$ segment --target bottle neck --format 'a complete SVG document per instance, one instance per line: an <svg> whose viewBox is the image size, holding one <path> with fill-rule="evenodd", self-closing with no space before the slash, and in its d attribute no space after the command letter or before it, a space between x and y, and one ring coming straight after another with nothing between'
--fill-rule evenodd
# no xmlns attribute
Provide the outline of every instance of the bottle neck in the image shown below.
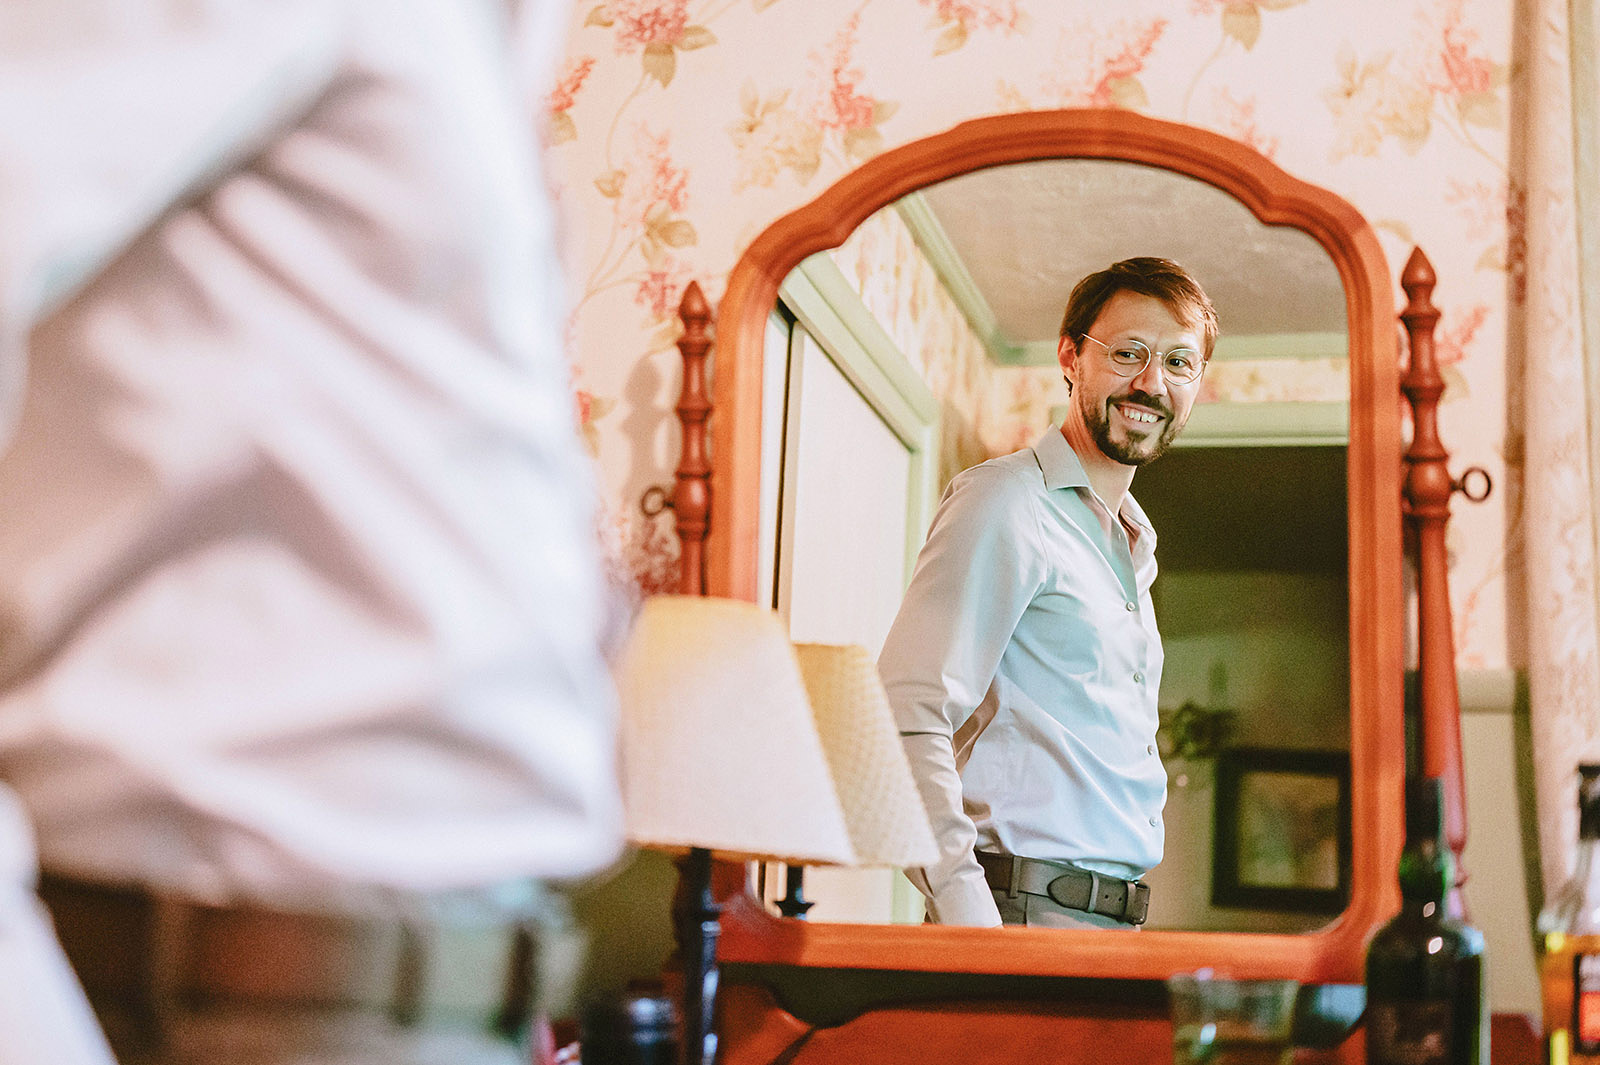
<svg viewBox="0 0 1600 1065"><path fill-rule="evenodd" d="M1557 938L1545 941L1547 949L1559 949L1562 935L1590 935L1600 932L1600 794L1600 773L1587 766L1580 767L1582 774L1579 790L1579 836L1573 873L1550 897L1537 922L1539 933Z"/></svg>
<svg viewBox="0 0 1600 1065"><path fill-rule="evenodd" d="M1405 799L1406 842L1401 856L1398 879L1406 909L1425 917L1442 914L1442 906L1453 879L1452 857L1443 840L1443 791L1440 779L1420 776L1406 780Z"/></svg>
<svg viewBox="0 0 1600 1065"><path fill-rule="evenodd" d="M1580 841L1600 839L1600 770L1592 766L1583 766L1581 770L1581 775L1578 796Z"/></svg>
<svg viewBox="0 0 1600 1065"><path fill-rule="evenodd" d="M1402 853L1399 868L1399 883L1406 908L1423 910L1423 916L1443 915L1443 904L1451 882L1452 874L1449 851L1438 837L1421 836L1408 839Z"/></svg>

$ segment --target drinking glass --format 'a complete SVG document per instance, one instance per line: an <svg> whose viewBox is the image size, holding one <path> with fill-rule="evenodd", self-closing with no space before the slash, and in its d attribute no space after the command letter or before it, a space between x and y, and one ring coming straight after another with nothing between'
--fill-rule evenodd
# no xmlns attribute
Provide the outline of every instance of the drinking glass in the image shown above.
<svg viewBox="0 0 1600 1065"><path fill-rule="evenodd" d="M1289 1065L1292 1057L1291 1033L1298 982L1284 979L1232 979L1205 970L1171 976L1167 983L1174 1034L1174 1065Z"/></svg>

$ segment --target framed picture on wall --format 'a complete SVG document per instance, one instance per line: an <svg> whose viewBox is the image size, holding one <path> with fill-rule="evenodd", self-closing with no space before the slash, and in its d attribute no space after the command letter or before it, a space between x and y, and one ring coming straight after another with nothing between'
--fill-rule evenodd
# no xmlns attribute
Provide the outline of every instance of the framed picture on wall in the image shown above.
<svg viewBox="0 0 1600 1065"><path fill-rule="evenodd" d="M1212 880L1213 905L1257 909L1337 913L1347 904L1350 882L1350 769L1348 753L1339 751L1244 748L1227 748L1219 753L1216 767L1214 856Z"/></svg>

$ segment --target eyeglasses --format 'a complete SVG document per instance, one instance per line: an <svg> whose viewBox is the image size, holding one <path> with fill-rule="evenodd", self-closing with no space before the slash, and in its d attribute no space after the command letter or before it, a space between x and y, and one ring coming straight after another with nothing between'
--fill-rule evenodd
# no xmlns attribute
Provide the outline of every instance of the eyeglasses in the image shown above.
<svg viewBox="0 0 1600 1065"><path fill-rule="evenodd" d="M1104 349L1111 368L1121 377L1130 378L1138 376L1151 363L1154 353L1148 346L1137 340L1126 340L1113 347L1085 333L1082 338L1092 341ZM1199 378L1205 367L1205 362L1196 350L1186 347L1176 347L1161 356L1160 365L1166 380L1189 385Z"/></svg>

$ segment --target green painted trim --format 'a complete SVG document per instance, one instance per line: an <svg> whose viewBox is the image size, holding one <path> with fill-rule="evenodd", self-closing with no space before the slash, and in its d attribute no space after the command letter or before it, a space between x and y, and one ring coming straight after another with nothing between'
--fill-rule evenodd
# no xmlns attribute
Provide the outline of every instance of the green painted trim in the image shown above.
<svg viewBox="0 0 1600 1065"><path fill-rule="evenodd" d="M1462 669L1457 672L1458 700L1461 714L1483 714L1526 715L1528 707L1527 697L1528 679L1525 670L1504 667L1492 669Z"/></svg>
<svg viewBox="0 0 1600 1065"><path fill-rule="evenodd" d="M811 256L794 269L779 288L781 297L853 384L909 447L924 425L939 420L939 404L921 376L868 309L826 252Z"/></svg>
<svg viewBox="0 0 1600 1065"><path fill-rule="evenodd" d="M1176 447L1227 447L1328 445L1341 446L1348 444L1349 404L1341 402L1229 403L1231 402L1198 403L1192 410L1189 421L1175 443ZM1068 409L1066 405L1058 405L1050 410L1051 423L1060 424Z"/></svg>
<svg viewBox="0 0 1600 1065"><path fill-rule="evenodd" d="M939 403L917 370L860 299L826 252L806 258L780 285L780 298L839 370L905 446L910 456L906 554L903 578L906 582L922 545L938 494L937 446L941 413Z"/></svg>
<svg viewBox="0 0 1600 1065"><path fill-rule="evenodd" d="M1054 366L1059 363L1058 350L1058 342L1054 340L1039 340L1026 342L1013 348L1016 354L1016 359L1001 364L1021 367L1046 366Z"/></svg>
<svg viewBox="0 0 1600 1065"><path fill-rule="evenodd" d="M1349 437L1349 406L1345 401L1329 402L1237 403L1197 403L1177 443L1184 446L1346 445Z"/></svg>
<svg viewBox="0 0 1600 1065"><path fill-rule="evenodd" d="M984 345L992 361L1001 365L1028 365L1025 349L1005 337L999 328L996 316L925 199L920 193L912 192L896 201L894 206L918 247L967 321L971 329ZM1049 362L1055 362L1053 346Z"/></svg>
<svg viewBox="0 0 1600 1065"><path fill-rule="evenodd" d="M911 448L911 466L908 487L905 562L902 578L904 584L908 584L917 559L926 539L929 524L940 495L938 452L938 417L924 426L919 444Z"/></svg>

